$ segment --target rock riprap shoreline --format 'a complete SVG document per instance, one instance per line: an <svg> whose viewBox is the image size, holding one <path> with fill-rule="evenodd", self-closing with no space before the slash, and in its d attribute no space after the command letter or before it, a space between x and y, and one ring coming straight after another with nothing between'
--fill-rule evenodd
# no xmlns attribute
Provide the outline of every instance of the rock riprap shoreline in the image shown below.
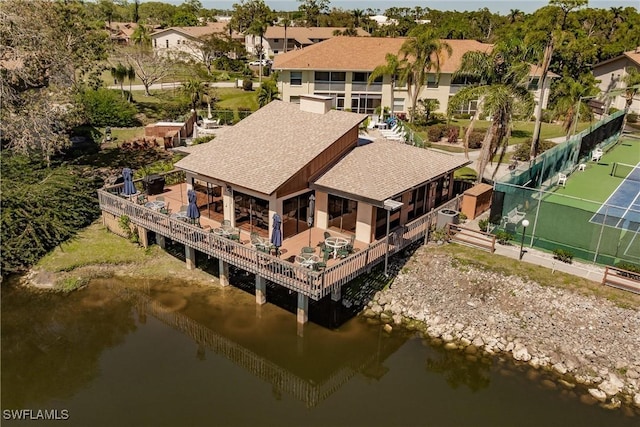
<svg viewBox="0 0 640 427"><path fill-rule="evenodd" d="M386 330L391 332L395 324L421 330L425 335L442 343L446 348L462 350L468 353L509 354L513 359L556 373L559 381L566 385L567 381L584 385L590 394L581 398L585 401L598 402L607 408L627 407L640 414L640 310L620 308L606 299L579 294L562 288L546 287L519 277L494 272L470 265L461 265L449 255L430 252L420 248L397 275L391 287L376 294L361 314L387 323Z"/></svg>

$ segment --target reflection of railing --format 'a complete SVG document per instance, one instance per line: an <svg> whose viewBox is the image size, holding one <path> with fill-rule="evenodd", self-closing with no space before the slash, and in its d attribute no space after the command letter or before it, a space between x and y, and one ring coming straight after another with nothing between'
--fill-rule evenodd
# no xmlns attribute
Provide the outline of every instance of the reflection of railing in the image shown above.
<svg viewBox="0 0 640 427"><path fill-rule="evenodd" d="M325 381L319 384L299 377L281 367L234 342L216 333L181 313L169 311L157 302L146 296L138 295L140 309L161 321L185 334L201 345L205 346L245 369L257 377L271 384L287 394L305 403L307 407L314 407L331 395L356 374L356 370L348 366L343 366L334 373Z"/></svg>
<svg viewBox="0 0 640 427"><path fill-rule="evenodd" d="M354 253L338 263L320 272L313 271L228 239L211 233L198 227L135 203L118 195L122 186L112 186L98 192L101 209L117 216L127 215L133 223L197 250L222 260L280 285L308 296L315 300L319 300L346 283L367 271L384 260L387 248L386 239L374 242L361 251ZM389 234L389 252L393 254L426 235L436 216L436 209L427 214ZM457 209L460 203L461 195L437 208Z"/></svg>

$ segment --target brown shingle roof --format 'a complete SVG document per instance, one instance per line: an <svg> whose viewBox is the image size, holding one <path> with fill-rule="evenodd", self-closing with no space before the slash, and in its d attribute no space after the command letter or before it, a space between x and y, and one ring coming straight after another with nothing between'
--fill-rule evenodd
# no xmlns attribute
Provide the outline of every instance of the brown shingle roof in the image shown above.
<svg viewBox="0 0 640 427"><path fill-rule="evenodd" d="M371 71L377 67L386 63L385 57L387 53L397 54L406 38L352 37L334 37L298 51L289 52L275 56L273 69L283 69L300 70L304 69L323 70L346 70ZM468 51L488 51L492 49L493 45L478 42L474 40L443 40L451 46L453 52L451 56L444 55L445 60L441 67L442 73L453 73L460 66L462 55Z"/></svg>
<svg viewBox="0 0 640 427"><path fill-rule="evenodd" d="M382 139L378 139L374 142L356 147L323 175L317 179L312 187L337 192L357 198L364 199L381 206L383 201L398 195L408 190L453 170L471 163L463 157L415 147Z"/></svg>
<svg viewBox="0 0 640 427"><path fill-rule="evenodd" d="M309 43L314 39L327 39L335 37L333 33L335 30L344 31L347 27L287 27L286 35L288 39L296 39L300 41L305 40ZM284 39L285 34L284 27L278 26L271 26L268 27L264 37L270 39ZM360 28L356 28L358 36L368 36L371 34Z"/></svg>
<svg viewBox="0 0 640 427"><path fill-rule="evenodd" d="M190 155L176 163L177 167L235 185L246 187L265 194L272 194L291 177L342 136L365 119L367 115L331 110L325 114L319 114L301 111L299 105L280 101L273 101L243 120L210 142L189 148Z"/></svg>

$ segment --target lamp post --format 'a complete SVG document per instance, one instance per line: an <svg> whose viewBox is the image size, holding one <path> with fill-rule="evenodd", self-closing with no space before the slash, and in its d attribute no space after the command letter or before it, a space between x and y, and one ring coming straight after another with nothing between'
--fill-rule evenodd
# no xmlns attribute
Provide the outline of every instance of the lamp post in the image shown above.
<svg viewBox="0 0 640 427"><path fill-rule="evenodd" d="M385 277L388 277L388 265L389 245L390 223L390 216L391 212L396 210L403 206L403 203L390 199L384 201L383 207L387 211L386 234L386 241L385 262L384 271Z"/></svg>
<svg viewBox="0 0 640 427"><path fill-rule="evenodd" d="M529 221L525 219L525 220L522 221L523 230L522 233L521 243L520 247L519 260L522 260L525 251L523 248L525 235L526 229L529 225Z"/></svg>

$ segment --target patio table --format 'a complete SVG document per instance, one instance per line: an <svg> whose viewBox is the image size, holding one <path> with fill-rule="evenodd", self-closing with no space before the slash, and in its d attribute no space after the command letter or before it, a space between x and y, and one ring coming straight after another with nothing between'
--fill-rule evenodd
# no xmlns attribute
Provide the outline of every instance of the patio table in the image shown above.
<svg viewBox="0 0 640 427"><path fill-rule="evenodd" d="M186 211L181 211L171 214L171 218L178 219L183 221L187 221L188 219Z"/></svg>
<svg viewBox="0 0 640 427"><path fill-rule="evenodd" d="M318 256L313 254L305 253L301 253L303 254L297 255L295 257L295 261L302 266L309 268L313 268L314 265L320 260Z"/></svg>
<svg viewBox="0 0 640 427"><path fill-rule="evenodd" d="M166 206L164 201L156 201L158 200L154 201L146 202L144 206L153 210L158 211Z"/></svg>
<svg viewBox="0 0 640 427"><path fill-rule="evenodd" d="M217 228L213 229L214 234L221 236L228 237L230 234L230 230L225 228L219 227L221 228Z"/></svg>
<svg viewBox="0 0 640 427"><path fill-rule="evenodd" d="M331 248L333 248L333 259L336 259L338 250L342 248L347 246L349 244L349 240L345 238L336 236L334 237L328 237L325 241L325 245Z"/></svg>

